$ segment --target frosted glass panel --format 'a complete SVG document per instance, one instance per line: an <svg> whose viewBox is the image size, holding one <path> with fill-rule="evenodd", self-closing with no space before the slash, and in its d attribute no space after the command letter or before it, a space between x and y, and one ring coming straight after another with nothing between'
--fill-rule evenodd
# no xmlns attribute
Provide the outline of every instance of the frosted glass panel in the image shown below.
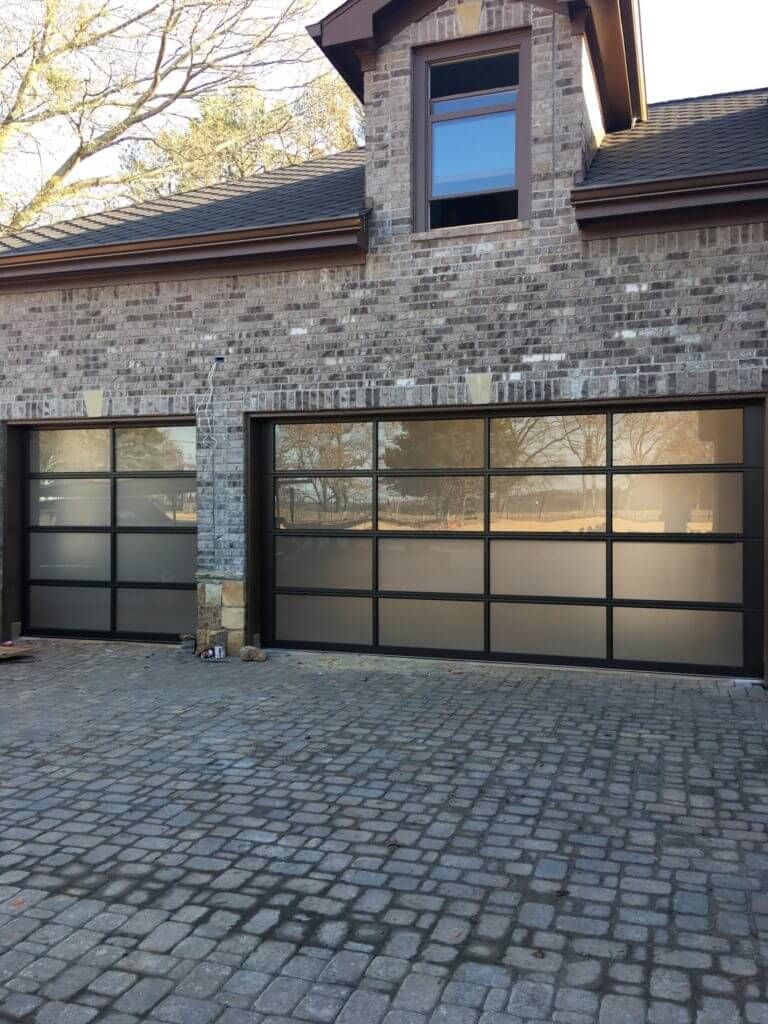
<svg viewBox="0 0 768 1024"><path fill-rule="evenodd" d="M569 416L569 415L549 417L527 417L495 418L491 420L491 467L498 468L525 469L584 467L598 467L606 465L606 415Z"/></svg>
<svg viewBox="0 0 768 1024"><path fill-rule="evenodd" d="M29 535L29 564L30 578L35 579L101 581L110 579L110 534L60 533L35 533Z"/></svg>
<svg viewBox="0 0 768 1024"><path fill-rule="evenodd" d="M276 595L276 624L275 635L277 641L370 645L372 641L372 602L369 598L290 595Z"/></svg>
<svg viewBox="0 0 768 1024"><path fill-rule="evenodd" d="M741 409L710 409L704 410L653 411L615 414L613 426L613 465L738 464L743 460L743 413Z"/></svg>
<svg viewBox="0 0 768 1024"><path fill-rule="evenodd" d="M743 617L740 613L712 611L627 608L615 608L614 613L614 658L621 660L737 667L743 666Z"/></svg>
<svg viewBox="0 0 768 1024"><path fill-rule="evenodd" d="M197 520L196 484L193 479L156 478L152 479L122 479L117 481L117 522L119 526L153 527L196 526Z"/></svg>
<svg viewBox="0 0 768 1024"><path fill-rule="evenodd" d="M484 529L484 515L483 504L484 482L482 478L470 477L398 477L394 478L379 478L379 529L386 530L465 531L480 531Z"/></svg>
<svg viewBox="0 0 768 1024"><path fill-rule="evenodd" d="M193 583L195 579L197 556L197 536L193 534L120 534L117 539L118 579L123 582L172 583Z"/></svg>
<svg viewBox="0 0 768 1024"><path fill-rule="evenodd" d="M276 538L275 559L276 585L280 587L304 587L322 589L370 589L372 584L372 542L366 539L350 537L289 537L281 536Z"/></svg>
<svg viewBox="0 0 768 1024"><path fill-rule="evenodd" d="M196 428L192 425L187 426L164 426L116 428L116 459L118 471L190 471L196 468Z"/></svg>
<svg viewBox="0 0 768 1024"><path fill-rule="evenodd" d="M618 599L726 603L739 603L742 599L742 545L738 543L640 543L618 542L613 547L614 597Z"/></svg>
<svg viewBox="0 0 768 1024"><path fill-rule="evenodd" d="M394 599L380 599L379 604L379 643L385 646L455 650L478 651L483 649L484 610L482 602Z"/></svg>
<svg viewBox="0 0 768 1024"><path fill-rule="evenodd" d="M615 532L689 533L740 533L742 529L742 475L738 473L651 474L617 475L613 477L614 497L613 528Z"/></svg>
<svg viewBox="0 0 768 1024"><path fill-rule="evenodd" d="M71 472L96 472L109 471L111 467L110 429L68 429L66 430L35 430L29 436L30 471L46 473Z"/></svg>
<svg viewBox="0 0 768 1024"><path fill-rule="evenodd" d="M387 539L379 542L379 587L383 590L448 593L482 593L484 577L483 554L484 546L482 540L463 540L450 538L443 540L413 539Z"/></svg>
<svg viewBox="0 0 768 1024"><path fill-rule="evenodd" d="M493 652L550 657L565 657L602 659L606 657L606 610L602 607L520 604L492 604L491 609L491 648Z"/></svg>
<svg viewBox="0 0 768 1024"><path fill-rule="evenodd" d="M491 592L496 594L530 596L604 598L606 591L606 545L601 542L541 540L494 540L491 544Z"/></svg>
<svg viewBox="0 0 768 1024"><path fill-rule="evenodd" d="M322 476L306 479L294 478L275 481L275 528L280 529L325 529L366 530L372 529L372 480L368 478Z"/></svg>
<svg viewBox="0 0 768 1024"><path fill-rule="evenodd" d="M36 526L110 526L110 482L106 480L48 478L29 480L29 524Z"/></svg>
<svg viewBox="0 0 768 1024"><path fill-rule="evenodd" d="M449 469L482 468L484 461L483 420L472 420L458 419L454 420L417 420L385 422L379 423L379 469Z"/></svg>
<svg viewBox="0 0 768 1024"><path fill-rule="evenodd" d="M178 635L195 633L196 617L196 590L161 590L122 589L117 591L117 630L125 632Z"/></svg>
<svg viewBox="0 0 768 1024"><path fill-rule="evenodd" d="M29 627L35 631L58 630L89 632L101 632L110 630L110 590L105 587L50 587L33 585L29 589Z"/></svg>
<svg viewBox="0 0 768 1024"><path fill-rule="evenodd" d="M491 479L491 529L495 531L516 532L601 532L606 529L605 498L606 485L604 475L526 475L513 477L495 477Z"/></svg>
<svg viewBox="0 0 768 1024"><path fill-rule="evenodd" d="M333 422L280 424L275 426L275 469L280 470L308 471L315 470L358 470L372 468L372 423Z"/></svg>

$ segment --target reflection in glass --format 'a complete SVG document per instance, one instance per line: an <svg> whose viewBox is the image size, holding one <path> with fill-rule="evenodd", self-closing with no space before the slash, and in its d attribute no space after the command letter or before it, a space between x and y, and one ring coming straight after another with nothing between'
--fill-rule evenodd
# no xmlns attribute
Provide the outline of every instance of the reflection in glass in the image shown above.
<svg viewBox="0 0 768 1024"><path fill-rule="evenodd" d="M313 477L276 480L275 488L275 528L280 529L298 529L321 528L366 530L372 528L372 482L370 478L350 477Z"/></svg>
<svg viewBox="0 0 768 1024"><path fill-rule="evenodd" d="M482 593L484 581L483 540L445 539L426 539L388 539L379 541L379 586L380 590L444 593Z"/></svg>
<svg viewBox="0 0 768 1024"><path fill-rule="evenodd" d="M491 481L491 529L497 531L520 532L600 532L606 530L605 496L605 477L600 475L526 475L511 477L494 477Z"/></svg>
<svg viewBox="0 0 768 1024"><path fill-rule="evenodd" d="M118 579L122 582L171 583L191 583L195 581L197 557L197 536L193 534L119 534L117 540Z"/></svg>
<svg viewBox="0 0 768 1024"><path fill-rule="evenodd" d="M64 580L88 580L93 581L110 580L110 537L108 533L34 533L29 535L29 573L31 579Z"/></svg>
<svg viewBox="0 0 768 1024"><path fill-rule="evenodd" d="M494 540L491 544L491 593L513 596L604 598L606 593L606 546L604 542L582 541L531 540Z"/></svg>
<svg viewBox="0 0 768 1024"><path fill-rule="evenodd" d="M473 477L394 477L379 480L379 530L478 531L484 529L483 498L483 479Z"/></svg>
<svg viewBox="0 0 768 1024"><path fill-rule="evenodd" d="M29 524L36 526L108 526L110 522L110 482L106 479L82 479L47 478L29 480Z"/></svg>
<svg viewBox="0 0 768 1024"><path fill-rule="evenodd" d="M368 645L372 644L372 600L368 598L294 595L276 595L276 622L275 637L277 641L304 643L324 643Z"/></svg>
<svg viewBox="0 0 768 1024"><path fill-rule="evenodd" d="M650 473L613 476L613 531L619 532L680 533L740 533L742 529L742 473Z"/></svg>
<svg viewBox="0 0 768 1024"><path fill-rule="evenodd" d="M584 467L598 467L606 465L606 415L561 416L496 418L491 420L491 466L497 468L526 469Z"/></svg>
<svg viewBox="0 0 768 1024"><path fill-rule="evenodd" d="M382 421L379 425L379 468L392 470L417 469L449 469L482 468L484 463L483 420L430 420Z"/></svg>
<svg viewBox="0 0 768 1024"><path fill-rule="evenodd" d="M619 660L719 666L739 668L743 666L743 617L740 613L702 610L631 608L615 608L613 614L614 657Z"/></svg>
<svg viewBox="0 0 768 1024"><path fill-rule="evenodd" d="M178 426L121 427L116 429L116 467L118 471L190 471L196 468L196 429L194 425Z"/></svg>
<svg viewBox="0 0 768 1024"><path fill-rule="evenodd" d="M117 523L121 526L150 527L195 526L197 522L196 483L194 479L155 478L151 479L118 479L117 486Z"/></svg>
<svg viewBox="0 0 768 1024"><path fill-rule="evenodd" d="M516 186L516 111L506 111L433 122L432 127L432 196L437 197L513 188Z"/></svg>
<svg viewBox="0 0 768 1024"><path fill-rule="evenodd" d="M515 105L518 97L517 89L511 89L472 95L433 100L431 105L432 113L437 114L454 113L477 110L503 105Z"/></svg>
<svg viewBox="0 0 768 1024"><path fill-rule="evenodd" d="M613 421L613 465L738 464L743 460L743 411L739 409L709 409L703 410L652 411L616 414Z"/></svg>
<svg viewBox="0 0 768 1024"><path fill-rule="evenodd" d="M355 590L370 589L372 584L372 542L367 539L352 537L296 537L280 536L276 538L275 555L276 586L281 587L302 587L322 589L348 589Z"/></svg>
<svg viewBox="0 0 768 1024"><path fill-rule="evenodd" d="M742 543L670 543L620 542L613 545L614 597L618 599L726 603L739 603L742 599Z"/></svg>
<svg viewBox="0 0 768 1024"><path fill-rule="evenodd" d="M47 430L33 430L29 436L30 471L46 473L71 472L96 472L109 471L111 467L110 436L110 429L73 429Z"/></svg>
<svg viewBox="0 0 768 1024"><path fill-rule="evenodd" d="M500 89L518 85L520 56L518 51L511 51L456 61L436 62L430 66L430 96L434 99L442 97L494 89Z"/></svg>
<svg viewBox="0 0 768 1024"><path fill-rule="evenodd" d="M479 651L484 647L484 608L482 602L399 599L388 598L379 600L379 643L384 646L429 649Z"/></svg>
<svg viewBox="0 0 768 1024"><path fill-rule="evenodd" d="M34 585L29 587L29 625L34 631L57 630L88 632L101 632L110 630L110 591L108 587L98 587L38 586Z"/></svg>
<svg viewBox="0 0 768 1024"><path fill-rule="evenodd" d="M319 470L359 470L372 468L372 424L368 422L321 422L317 423L292 423L275 425L274 441L275 447L274 461L276 470L304 471Z"/></svg>
<svg viewBox="0 0 768 1024"><path fill-rule="evenodd" d="M123 632L173 635L178 637L185 634L194 633L196 620L196 592L192 590L150 589L122 589L117 591L117 630Z"/></svg>
<svg viewBox="0 0 768 1024"><path fill-rule="evenodd" d="M604 659L606 655L606 609L598 606L555 605L496 603L491 605L491 648L493 652L536 656Z"/></svg>

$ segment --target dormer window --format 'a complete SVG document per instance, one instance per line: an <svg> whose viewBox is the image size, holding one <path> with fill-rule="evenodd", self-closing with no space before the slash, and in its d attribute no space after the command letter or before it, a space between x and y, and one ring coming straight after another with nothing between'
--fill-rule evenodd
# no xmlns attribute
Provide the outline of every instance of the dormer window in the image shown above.
<svg viewBox="0 0 768 1024"><path fill-rule="evenodd" d="M415 68L414 168L416 229L422 230L516 219L526 214L528 194L529 141L526 36L473 38L417 52Z"/></svg>

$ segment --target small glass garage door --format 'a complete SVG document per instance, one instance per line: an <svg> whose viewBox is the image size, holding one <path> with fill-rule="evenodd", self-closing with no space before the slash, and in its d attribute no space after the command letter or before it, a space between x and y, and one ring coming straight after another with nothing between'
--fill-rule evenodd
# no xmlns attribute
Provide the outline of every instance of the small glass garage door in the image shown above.
<svg viewBox="0 0 768 1024"><path fill-rule="evenodd" d="M604 664L759 675L762 665L762 415L758 406L611 409L557 414L378 417L360 420L276 422L264 429L262 490L266 576L263 629L266 643L568 663Z"/></svg>
<svg viewBox="0 0 768 1024"><path fill-rule="evenodd" d="M123 637L137 639L175 639L196 629L196 524L195 427L188 425L34 429L28 433L25 508L25 631L32 634Z"/></svg>

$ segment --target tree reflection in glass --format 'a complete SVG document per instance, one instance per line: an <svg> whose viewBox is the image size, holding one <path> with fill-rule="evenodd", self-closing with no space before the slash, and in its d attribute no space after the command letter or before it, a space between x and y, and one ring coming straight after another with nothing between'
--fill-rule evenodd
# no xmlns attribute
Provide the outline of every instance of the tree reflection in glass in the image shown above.
<svg viewBox="0 0 768 1024"><path fill-rule="evenodd" d="M649 411L615 414L613 424L613 461L615 465L672 465L741 463L743 456L743 438L742 409L710 409L704 410Z"/></svg>
<svg viewBox="0 0 768 1024"><path fill-rule="evenodd" d="M405 477L381 478L379 482L379 530L468 531L480 531L484 529L483 497L483 479L475 477Z"/></svg>
<svg viewBox="0 0 768 1024"><path fill-rule="evenodd" d="M528 475L491 478L491 529L495 531L522 532L601 532L606 530L606 485L604 476L592 474L578 475Z"/></svg>
<svg viewBox="0 0 768 1024"><path fill-rule="evenodd" d="M192 425L187 426L163 426L120 428L116 429L116 462L118 471L141 471L146 472L169 471L193 471L196 466L196 428Z"/></svg>
<svg viewBox="0 0 768 1024"><path fill-rule="evenodd" d="M372 482L370 478L317 476L309 478L278 479L275 488L275 528L280 529L309 529L324 528L367 530L372 528Z"/></svg>
<svg viewBox="0 0 768 1024"><path fill-rule="evenodd" d="M484 463L483 444L483 421L479 419L452 420L382 421L379 426L379 468L392 470L415 469L459 469L482 468Z"/></svg>
<svg viewBox="0 0 768 1024"><path fill-rule="evenodd" d="M606 464L606 417L602 415L495 418L491 422L491 465L495 468L523 469L583 467L600 467Z"/></svg>
<svg viewBox="0 0 768 1024"><path fill-rule="evenodd" d="M339 470L353 471L372 468L372 424L356 422L322 422L318 423L293 423L276 425L274 438L275 448L274 459L275 469L292 471Z"/></svg>

